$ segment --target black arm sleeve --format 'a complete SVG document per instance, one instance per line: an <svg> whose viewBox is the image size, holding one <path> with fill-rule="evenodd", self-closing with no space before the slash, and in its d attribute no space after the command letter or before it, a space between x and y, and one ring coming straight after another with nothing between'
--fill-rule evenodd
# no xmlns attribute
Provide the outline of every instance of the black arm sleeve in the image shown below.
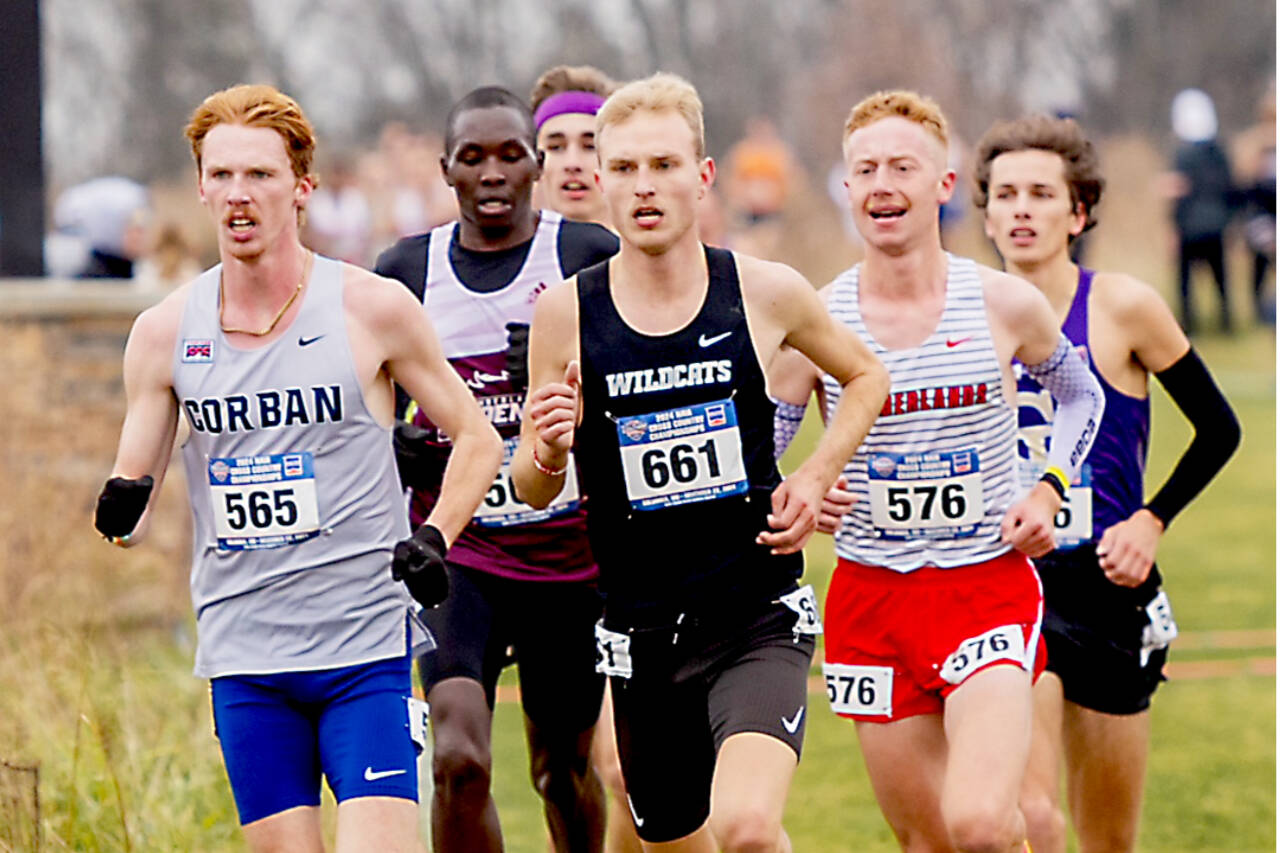
<svg viewBox="0 0 1280 853"><path fill-rule="evenodd" d="M581 270L601 262L616 254L620 245L619 238L612 232L598 224L565 220L561 222L558 246L559 258L563 274L567 277L574 275Z"/></svg>
<svg viewBox="0 0 1280 853"><path fill-rule="evenodd" d="M1190 349L1182 358L1155 376L1193 427L1193 438L1163 485L1145 507L1160 519L1167 528L1174 517L1196 497L1226 463L1241 441L1241 430L1237 417L1194 349Z"/></svg>
<svg viewBox="0 0 1280 853"><path fill-rule="evenodd" d="M398 280L402 283L421 300L425 289L425 277L430 233L403 238L388 249L379 254L373 269L374 274Z"/></svg>
<svg viewBox="0 0 1280 853"><path fill-rule="evenodd" d="M425 279L430 233L403 238L388 249L378 255L373 270L375 274L398 280L403 284L421 301L425 290ZM395 388L395 416L398 421L403 419L411 397L396 383Z"/></svg>

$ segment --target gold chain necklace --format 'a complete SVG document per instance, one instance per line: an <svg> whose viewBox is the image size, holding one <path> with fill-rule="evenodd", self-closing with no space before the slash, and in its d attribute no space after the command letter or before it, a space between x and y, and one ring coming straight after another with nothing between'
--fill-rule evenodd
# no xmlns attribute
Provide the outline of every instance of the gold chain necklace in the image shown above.
<svg viewBox="0 0 1280 853"><path fill-rule="evenodd" d="M258 331L238 328L229 328L223 323L222 316L225 309L225 290L221 273L219 283L220 291L219 320L221 331L225 333L240 333L258 337L266 336L272 332L302 290L307 279L314 256L314 252L308 252L307 258L304 262L302 275L295 289L266 327Z"/></svg>

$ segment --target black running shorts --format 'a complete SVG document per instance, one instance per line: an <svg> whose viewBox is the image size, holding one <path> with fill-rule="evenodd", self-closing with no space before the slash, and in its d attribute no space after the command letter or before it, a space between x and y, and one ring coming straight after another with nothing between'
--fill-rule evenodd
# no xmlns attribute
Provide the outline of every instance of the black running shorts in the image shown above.
<svg viewBox="0 0 1280 853"><path fill-rule="evenodd" d="M1151 696L1163 678L1168 646L1151 640L1149 607L1160 598L1167 604L1160 587L1160 576L1155 566L1145 583L1133 589L1109 582L1098 564L1095 545L1086 544L1076 548L1055 552L1035 561L1044 589L1045 611L1042 630L1048 653L1047 668L1062 680L1065 699L1086 708L1105 713L1121 715L1140 713L1149 707Z"/></svg>
<svg viewBox="0 0 1280 853"><path fill-rule="evenodd" d="M465 677L482 683L491 709L495 700L496 684L501 671L512 662L518 663L522 706L530 719L544 732L572 735L587 730L599 718L605 678L595 670L594 626L601 616L602 603L595 582L553 582L510 579L449 563L450 596L439 607L423 612L423 619L434 635L439 648L418 658L420 676L425 693L444 678Z"/></svg>

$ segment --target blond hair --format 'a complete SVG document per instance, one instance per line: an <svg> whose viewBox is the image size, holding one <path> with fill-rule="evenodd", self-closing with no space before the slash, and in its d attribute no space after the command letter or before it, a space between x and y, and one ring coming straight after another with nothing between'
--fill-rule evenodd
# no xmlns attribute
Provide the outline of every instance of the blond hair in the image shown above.
<svg viewBox="0 0 1280 853"><path fill-rule="evenodd" d="M899 117L920 125L946 149L949 145L949 134L947 121L938 104L932 99L910 90L888 90L877 92L865 98L853 107L845 123L842 142L846 142L855 131L886 118Z"/></svg>
<svg viewBox="0 0 1280 853"><path fill-rule="evenodd" d="M660 72L646 78L628 83L613 92L601 107L596 116L596 135L598 140L607 126L620 123L642 110L653 112L674 111L683 118L693 133L696 155L699 160L705 156L705 142L702 102L695 88L687 81L675 74Z"/></svg>
<svg viewBox="0 0 1280 853"><path fill-rule="evenodd" d="M269 85L246 85L227 88L210 95L196 108L184 130L184 134L190 143L198 172L202 167L202 151L205 137L217 124L228 124L267 128L276 131L282 137L295 177L312 177L311 169L316 143L314 129L295 100Z"/></svg>

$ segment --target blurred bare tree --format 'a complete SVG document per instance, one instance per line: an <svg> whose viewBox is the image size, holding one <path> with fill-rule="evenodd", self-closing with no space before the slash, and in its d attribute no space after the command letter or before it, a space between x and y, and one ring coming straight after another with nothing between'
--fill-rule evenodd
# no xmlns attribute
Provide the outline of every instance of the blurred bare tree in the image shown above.
<svg viewBox="0 0 1280 853"><path fill-rule="evenodd" d="M1199 85L1216 97L1224 126L1243 126L1275 65L1275 3L1269 0L975 0L787 0L379 0L223 0L42 0L46 82L45 148L52 188L110 171L144 179L169 176L190 165L179 132L188 113L203 96L220 87L248 80L273 82L301 99L328 145L342 147L369 142L386 120L400 119L420 128L437 128L450 102L474 86L498 82L523 95L543 67L563 62L596 64L621 79L666 69L689 76L704 95L711 151L727 149L751 114L769 114L812 167L834 158L843 114L860 95L885 86L920 88L941 100L962 135L972 138L993 118L1027 109L1072 110L1100 131L1142 130L1158 138L1166 135L1169 98L1182 86Z"/></svg>

